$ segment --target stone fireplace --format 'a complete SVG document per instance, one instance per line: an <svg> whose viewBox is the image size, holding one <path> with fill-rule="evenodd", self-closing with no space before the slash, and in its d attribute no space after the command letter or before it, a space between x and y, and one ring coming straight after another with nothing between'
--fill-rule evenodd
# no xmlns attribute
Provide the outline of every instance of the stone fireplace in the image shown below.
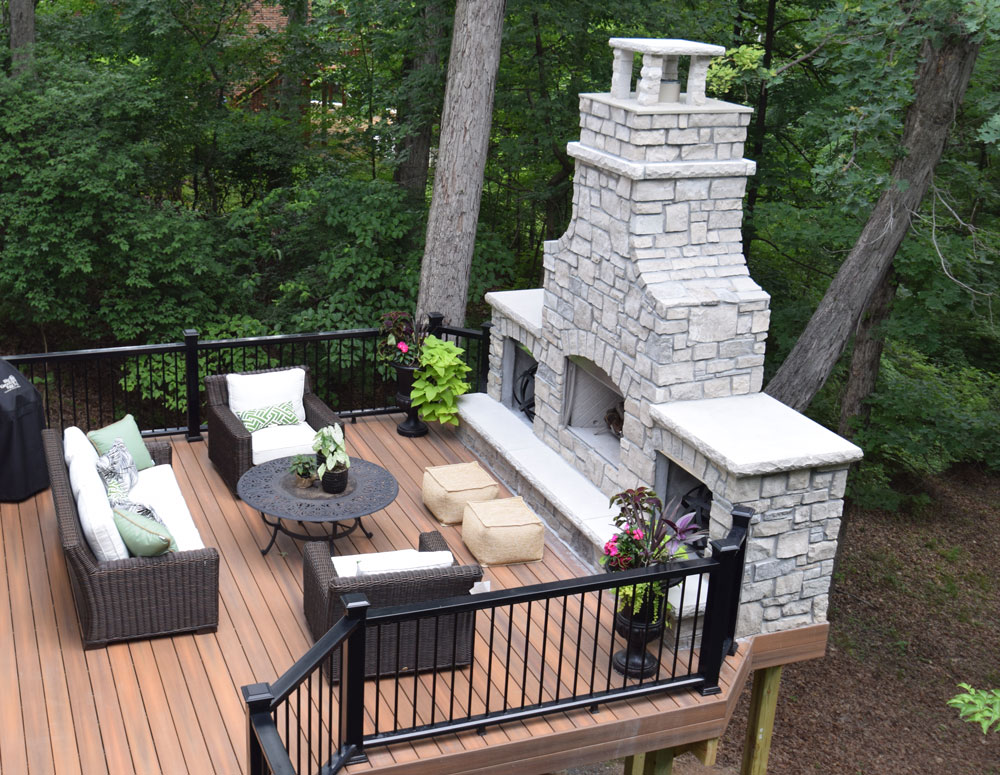
<svg viewBox="0 0 1000 775"><path fill-rule="evenodd" d="M612 533L607 496L629 487L654 484L661 495L687 495L709 515L713 538L725 534L734 504L755 508L740 623L741 635L825 621L826 600L848 466L862 454L858 448L760 392L771 299L749 275L741 244L742 197L755 165L742 157L750 108L705 97L705 77L711 59L724 53L724 47L686 41L614 38L611 92L580 95L580 138L566 149L576 161L572 218L565 235L544 245L544 288L487 294L493 313L489 393L462 401L465 439L579 551L593 553ZM534 365L532 427L523 424L516 439L497 411L501 406L516 410L517 380ZM689 58L686 89L678 94L676 80L680 59ZM632 87L634 56L642 55L641 75ZM579 496L583 481L591 490L589 509Z"/></svg>

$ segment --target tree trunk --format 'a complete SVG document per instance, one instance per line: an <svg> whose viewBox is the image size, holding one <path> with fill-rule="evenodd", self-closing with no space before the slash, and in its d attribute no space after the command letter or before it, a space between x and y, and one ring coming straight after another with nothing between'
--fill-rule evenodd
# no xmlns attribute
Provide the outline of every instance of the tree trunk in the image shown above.
<svg viewBox="0 0 1000 775"><path fill-rule="evenodd" d="M441 125L438 156L422 266L417 312L421 318L429 312L441 312L447 325L464 324L470 270L473 254L491 122L493 100L499 59L505 0L458 0Z"/></svg>
<svg viewBox="0 0 1000 775"><path fill-rule="evenodd" d="M950 128L969 82L980 45L967 35L952 35L942 39L939 49L929 40L923 42L916 74L915 95L906 116L900 158L894 166L891 185L880 197L859 237L789 355L764 391L798 411L805 409L823 385L846 346L862 315L889 272L896 252L909 228L910 216L920 205L941 155Z"/></svg>
<svg viewBox="0 0 1000 775"><path fill-rule="evenodd" d="M875 389L885 340L883 327L889 316L896 291L896 274L890 271L879 285L869 306L859 323L856 334L847 383L841 402L841 413L838 431L843 437L852 438L857 427L867 422L871 410L866 401Z"/></svg>
<svg viewBox="0 0 1000 775"><path fill-rule="evenodd" d="M35 5L34 0L9 0L10 26L10 49L12 53L12 70L15 75L22 70L30 59L30 47L35 41Z"/></svg>
<svg viewBox="0 0 1000 775"><path fill-rule="evenodd" d="M421 103L428 95L418 88L411 88L405 98L401 101L398 118L407 131L401 141L401 160L394 172L394 180L408 191L413 199L423 202L426 188L434 119L433 112ZM424 32L417 56L403 60L403 74L419 84L429 79L418 76L429 72L433 74L439 66L438 41L444 34L440 4L432 1L424 8L423 21Z"/></svg>

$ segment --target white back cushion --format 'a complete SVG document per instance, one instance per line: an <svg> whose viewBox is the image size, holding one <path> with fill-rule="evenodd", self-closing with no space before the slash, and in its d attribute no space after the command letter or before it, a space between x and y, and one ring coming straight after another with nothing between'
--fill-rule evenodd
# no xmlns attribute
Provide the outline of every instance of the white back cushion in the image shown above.
<svg viewBox="0 0 1000 775"><path fill-rule="evenodd" d="M455 563L451 551L422 552L412 549L342 556L335 556L331 558L338 576L343 577L351 577L376 573L383 573L409 571L423 569L441 569L450 567Z"/></svg>
<svg viewBox="0 0 1000 775"><path fill-rule="evenodd" d="M265 462L279 458L301 454L314 455L312 444L316 432L307 423L303 422L296 425L280 425L268 426L251 434L252 460L254 465L259 465Z"/></svg>
<svg viewBox="0 0 1000 775"><path fill-rule="evenodd" d="M113 514L108 499L105 487L96 469L96 457L92 462L90 456L81 449L77 449L70 455L71 461L69 468L70 485L76 502L82 532L97 560L103 562L127 558L129 554L114 523ZM89 440L84 436L84 440L89 445ZM92 450L96 455L96 450L90 445Z"/></svg>
<svg viewBox="0 0 1000 775"><path fill-rule="evenodd" d="M251 410L291 401L297 418L302 422L306 420L303 402L305 379L305 371L299 368L250 375L230 374L226 376L229 396L229 408L235 412Z"/></svg>
<svg viewBox="0 0 1000 775"><path fill-rule="evenodd" d="M74 460L79 457L89 462L95 468L99 454L94 446L81 429L75 426L69 426L64 431L64 459L68 468L70 468Z"/></svg>

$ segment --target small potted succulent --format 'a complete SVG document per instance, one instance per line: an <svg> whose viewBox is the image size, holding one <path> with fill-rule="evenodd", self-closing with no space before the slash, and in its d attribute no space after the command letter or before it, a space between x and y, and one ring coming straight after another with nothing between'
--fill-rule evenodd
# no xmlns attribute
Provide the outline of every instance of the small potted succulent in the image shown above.
<svg viewBox="0 0 1000 775"><path fill-rule="evenodd" d="M313 448L317 454L317 475L320 479L324 492L335 494L342 492L346 489L348 481L348 472L350 465L350 458L347 453L342 425L336 424L322 428L316 432L313 442Z"/></svg>
<svg viewBox="0 0 1000 775"><path fill-rule="evenodd" d="M295 485L299 488L307 488L311 486L316 476L317 463L315 458L304 454L300 454L293 457L290 467L290 471L295 477Z"/></svg>

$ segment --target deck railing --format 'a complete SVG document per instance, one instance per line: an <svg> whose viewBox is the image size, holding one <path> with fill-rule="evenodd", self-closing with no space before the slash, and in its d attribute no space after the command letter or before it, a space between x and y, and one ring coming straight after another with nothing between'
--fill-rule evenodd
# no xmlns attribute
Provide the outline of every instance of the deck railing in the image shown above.
<svg viewBox="0 0 1000 775"><path fill-rule="evenodd" d="M198 439L203 429L204 376L302 364L310 367L314 392L345 418L396 412L394 376L376 357L377 329L366 329L219 340L200 340L198 330L188 329L181 342L150 345L4 356L41 391L48 427L61 429L70 425L97 429L131 412L149 436L185 433L190 440ZM473 390L485 391L489 346L489 324L477 330L444 326L440 315L431 315L429 331L464 348Z"/></svg>
<svg viewBox="0 0 1000 775"><path fill-rule="evenodd" d="M682 689L696 690L705 695L719 692L719 675L725 655L735 653L734 641L748 527L753 511L737 506L729 536L711 543L711 556L647 568L403 606L370 610L363 594L344 595L347 615L322 637L305 656L274 683L244 686L248 723L248 769L249 775L318 773L332 775L351 762L365 761L367 748L474 729L483 732L487 726L582 708L596 709L600 704ZM428 639L437 665L439 652L456 653L457 623L463 614L474 621L475 638L471 663L423 672L386 670L366 680L366 642L393 637L407 621L418 638ZM653 583L670 590L670 625L649 648L650 675L623 676L613 668L616 653L624 659L647 646L632 637L641 626L629 607L616 615L623 589ZM340 682L329 682L329 665L338 660ZM438 642L437 632L449 631L448 642Z"/></svg>

